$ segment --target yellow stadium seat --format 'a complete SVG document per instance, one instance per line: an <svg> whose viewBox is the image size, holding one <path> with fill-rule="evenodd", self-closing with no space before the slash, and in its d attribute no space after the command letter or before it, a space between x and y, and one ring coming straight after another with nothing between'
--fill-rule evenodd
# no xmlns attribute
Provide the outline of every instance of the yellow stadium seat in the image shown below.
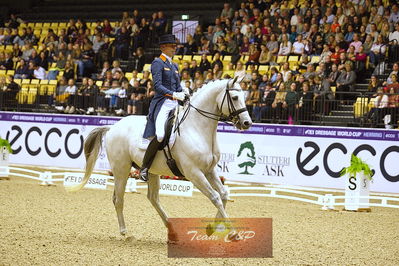
<svg viewBox="0 0 399 266"><path fill-rule="evenodd" d="M37 90L37 86L36 88L30 88L28 94L27 103L29 104L33 104L35 102L37 94L38 88Z"/></svg>
<svg viewBox="0 0 399 266"><path fill-rule="evenodd" d="M35 23L28 23L28 25L27 23L28 27L34 28Z"/></svg>
<svg viewBox="0 0 399 266"><path fill-rule="evenodd" d="M22 84L30 84L30 79L22 79Z"/></svg>
<svg viewBox="0 0 399 266"><path fill-rule="evenodd" d="M247 55L243 56L241 56L240 61L244 63L244 64L248 62L249 56Z"/></svg>
<svg viewBox="0 0 399 266"><path fill-rule="evenodd" d="M138 73L137 76L140 80L141 79L143 78L143 73Z"/></svg>
<svg viewBox="0 0 399 266"><path fill-rule="evenodd" d="M173 62L177 64L180 64L181 58L178 56L174 56L172 59Z"/></svg>
<svg viewBox="0 0 399 266"><path fill-rule="evenodd" d="M101 80L97 80L96 83L97 86L100 87L103 85L103 81Z"/></svg>
<svg viewBox="0 0 399 266"><path fill-rule="evenodd" d="M133 77L133 73L131 72L127 72L126 74L125 72L125 77L129 80Z"/></svg>
<svg viewBox="0 0 399 266"><path fill-rule="evenodd" d="M361 117L366 113L369 111L369 99L366 97L358 97L356 100L356 101L353 106L354 108L354 116L357 117Z"/></svg>
<svg viewBox="0 0 399 266"><path fill-rule="evenodd" d="M0 76L6 76L6 70L0 70Z"/></svg>
<svg viewBox="0 0 399 266"><path fill-rule="evenodd" d="M50 28L51 23L43 23L43 24L42 28L46 29Z"/></svg>
<svg viewBox="0 0 399 266"><path fill-rule="evenodd" d="M213 56L212 55L208 55L207 58L208 61L212 63L213 61Z"/></svg>
<svg viewBox="0 0 399 266"><path fill-rule="evenodd" d="M23 104L27 101L28 95L29 87L25 86L27 85L22 85L22 87L20 91L17 95L17 99L19 104Z"/></svg>
<svg viewBox="0 0 399 266"><path fill-rule="evenodd" d="M288 58L288 62L298 62L299 60L299 56L289 56Z"/></svg>
<svg viewBox="0 0 399 266"><path fill-rule="evenodd" d="M189 61L189 63L192 59L192 55L184 55L182 59L184 61Z"/></svg>
<svg viewBox="0 0 399 266"><path fill-rule="evenodd" d="M50 80L47 87L47 94L50 95L54 94L56 89L57 84L57 80Z"/></svg>
<svg viewBox="0 0 399 266"><path fill-rule="evenodd" d="M198 65L200 62L202 57L199 55L194 55L192 59L193 60L197 61Z"/></svg>
<svg viewBox="0 0 399 266"><path fill-rule="evenodd" d="M287 56L277 56L277 64L282 64L286 62L287 60Z"/></svg>
<svg viewBox="0 0 399 266"><path fill-rule="evenodd" d="M59 23L57 22L52 22L50 27L53 29L57 29L59 27Z"/></svg>
<svg viewBox="0 0 399 266"><path fill-rule="evenodd" d="M32 79L30 84L29 87L31 89L35 89L35 88L37 89L39 87L40 81L39 79Z"/></svg>
<svg viewBox="0 0 399 266"><path fill-rule="evenodd" d="M221 76L228 75L232 78L233 76L234 78L234 72L236 71L232 70L225 70L227 71L223 71L223 75Z"/></svg>
<svg viewBox="0 0 399 266"><path fill-rule="evenodd" d="M14 76L15 74L15 70L8 70L7 73L7 75L11 75Z"/></svg>
<svg viewBox="0 0 399 266"><path fill-rule="evenodd" d="M22 81L21 79L14 79L14 82L18 84L19 85L21 85Z"/></svg>
<svg viewBox="0 0 399 266"><path fill-rule="evenodd" d="M34 32L35 37L36 36L40 36L41 34L41 29L35 29Z"/></svg>
<svg viewBox="0 0 399 266"><path fill-rule="evenodd" d="M143 68L143 71L150 71L151 67L151 64L145 64Z"/></svg>
<svg viewBox="0 0 399 266"><path fill-rule="evenodd" d="M48 79L44 79L40 80L39 94L42 95L43 95L42 92L43 94L43 90L47 91L47 86L49 82Z"/></svg>
<svg viewBox="0 0 399 266"><path fill-rule="evenodd" d="M43 23L42 22L38 22L34 24L36 25L33 27L38 28L43 28Z"/></svg>
<svg viewBox="0 0 399 266"><path fill-rule="evenodd" d="M67 28L67 23L63 22L60 22L58 25L58 27Z"/></svg>
<svg viewBox="0 0 399 266"><path fill-rule="evenodd" d="M258 72L263 75L264 74L266 74L268 72L269 68L269 66L267 65L260 65L258 69Z"/></svg>

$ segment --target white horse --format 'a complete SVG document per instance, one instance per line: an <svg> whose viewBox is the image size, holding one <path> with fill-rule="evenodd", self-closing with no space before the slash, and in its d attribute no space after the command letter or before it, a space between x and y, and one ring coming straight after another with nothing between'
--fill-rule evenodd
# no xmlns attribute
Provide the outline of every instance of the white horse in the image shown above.
<svg viewBox="0 0 399 266"><path fill-rule="evenodd" d="M176 161L179 168L186 178L192 182L205 196L209 198L218 210L217 217L222 218L228 218L225 208L227 200L227 192L223 186L214 168L219 160L220 154L216 136L218 121L221 118L232 121L238 129L243 130L250 128L252 122L245 105L244 93L235 78L234 80L219 80L208 83L192 96L190 103L185 105L184 110L188 111L187 117L180 126L180 135L176 136L175 143L171 151L173 157ZM134 117L129 116L122 119L110 127L100 127L93 130L85 140L84 149L86 160L86 169L82 183L65 189L69 191L76 191L82 188L87 182L92 172L100 150L103 136L106 135L105 147L114 178L114 188L113 201L117 214L120 232L124 236L127 232L123 214L124 196L127 179L133 162L140 166L144 156L144 151L139 148L142 138L143 127L134 124ZM147 196L168 228L168 217L159 202L160 175L173 176L172 172L167 166L164 154L161 150L157 154L149 171L148 191ZM184 111L181 111L178 120L182 118Z"/></svg>

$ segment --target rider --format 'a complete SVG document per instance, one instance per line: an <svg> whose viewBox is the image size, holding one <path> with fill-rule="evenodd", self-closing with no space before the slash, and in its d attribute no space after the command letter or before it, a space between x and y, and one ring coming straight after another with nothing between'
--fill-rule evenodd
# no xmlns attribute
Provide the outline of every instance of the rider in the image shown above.
<svg viewBox="0 0 399 266"><path fill-rule="evenodd" d="M154 137L149 144L145 154L140 172L140 178L144 181L148 181L148 171L153 161L158 150L159 145L162 143L165 133L165 123L168 117L169 112L177 106L178 104L177 100L184 101L188 93L181 88L178 65L172 62L172 58L176 51L176 40L174 35L170 34L160 36L159 46L162 53L159 58L154 59L151 65L151 70L155 91L155 95L150 104L150 108L147 123L143 137L146 138Z"/></svg>

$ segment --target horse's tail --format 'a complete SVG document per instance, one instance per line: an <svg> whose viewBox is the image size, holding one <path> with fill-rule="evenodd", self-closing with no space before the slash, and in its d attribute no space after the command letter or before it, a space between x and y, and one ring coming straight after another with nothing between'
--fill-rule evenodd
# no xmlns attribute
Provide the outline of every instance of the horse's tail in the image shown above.
<svg viewBox="0 0 399 266"><path fill-rule="evenodd" d="M102 138L110 128L108 127L100 127L91 131L87 137L84 142L84 151L86 160L85 173L84 177L81 183L77 185L64 187L69 192L75 192L81 189L85 186L89 179L92 173L94 166L99 154L102 144Z"/></svg>

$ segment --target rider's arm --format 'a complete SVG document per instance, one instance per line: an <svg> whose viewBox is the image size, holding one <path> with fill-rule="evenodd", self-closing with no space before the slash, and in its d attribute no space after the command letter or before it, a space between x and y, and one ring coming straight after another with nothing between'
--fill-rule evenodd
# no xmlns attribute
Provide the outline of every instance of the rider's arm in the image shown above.
<svg viewBox="0 0 399 266"><path fill-rule="evenodd" d="M164 65L160 62L154 61L152 65L151 66L151 71L153 79L154 88L156 92L165 96L172 97L173 93L173 91L169 90L169 89L162 85L162 74Z"/></svg>

